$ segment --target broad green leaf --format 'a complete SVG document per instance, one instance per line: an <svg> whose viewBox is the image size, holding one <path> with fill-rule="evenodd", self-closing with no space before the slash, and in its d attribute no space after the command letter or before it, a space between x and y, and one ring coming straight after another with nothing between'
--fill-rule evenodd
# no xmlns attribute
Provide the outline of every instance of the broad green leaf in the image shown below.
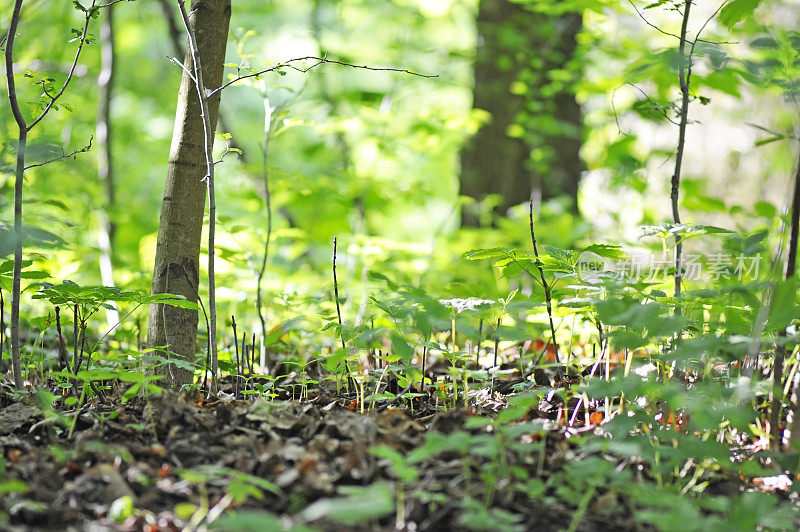
<svg viewBox="0 0 800 532"><path fill-rule="evenodd" d="M512 251L507 248L489 248L487 249L476 249L464 253L463 257L469 260L477 260L493 258L505 258L512 255Z"/></svg>
<svg viewBox="0 0 800 532"><path fill-rule="evenodd" d="M346 497L326 498L320 499L302 511L301 516L308 521L313 521L324 518L343 525L355 525L382 518L395 512L395 497L393 488L385 483L376 483L366 487L356 486L344 487L339 489L340 493L346 494Z"/></svg>
<svg viewBox="0 0 800 532"><path fill-rule="evenodd" d="M738 23L748 17L752 16L755 10L761 2L761 0L734 0L721 9L718 17L721 23L730 29Z"/></svg>

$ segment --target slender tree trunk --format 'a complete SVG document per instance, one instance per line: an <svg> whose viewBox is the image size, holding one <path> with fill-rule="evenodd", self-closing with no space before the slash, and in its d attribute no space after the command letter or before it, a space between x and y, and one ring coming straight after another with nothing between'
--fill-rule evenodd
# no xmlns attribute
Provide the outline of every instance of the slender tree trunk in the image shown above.
<svg viewBox="0 0 800 532"><path fill-rule="evenodd" d="M263 307L263 295L262 284L267 268L268 263L273 220L272 215L269 164L269 151L274 109L271 105L266 90L263 95L265 112L264 125L264 138L262 146L262 175L267 227L261 264L256 274L256 309L258 313L262 334L262 339L265 340L267 336L267 328L266 313ZM266 353L262 353L265 359L261 363L263 372L265 365L269 366L269 361Z"/></svg>
<svg viewBox="0 0 800 532"><path fill-rule="evenodd" d="M671 204L674 224L681 224L679 209L679 194L683 160L685 149L686 130L688 123L688 115L690 99L690 87L692 70L691 63L691 53L687 56L686 52L688 23L690 16L690 10L693 0L687 0L684 7L679 48L679 84L681 95L679 134L674 172L671 179ZM676 247L675 256L674 297L679 298L681 293L682 273L682 239L680 234L675 234ZM678 307L675 312L680 312ZM686 65L687 57L689 64Z"/></svg>
<svg viewBox="0 0 800 532"><path fill-rule="evenodd" d="M477 19L478 45L475 59L473 108L489 112L489 120L463 149L461 159L461 194L480 201L493 194L501 195L500 202L493 211L504 216L509 207L528 202L532 196L536 202L562 195L571 197L575 209L582 163L580 158L582 119L580 108L569 83L555 82L548 76L552 70L563 69L574 55L577 44L576 37L582 26L582 14L568 13L558 16L534 12L508 0L481 0ZM480 221L472 209L466 208L462 215L463 225L476 226Z"/></svg>
<svg viewBox="0 0 800 532"><path fill-rule="evenodd" d="M153 276L152 294L167 293L182 295L192 302L197 301L199 278L199 259L207 185L203 180L207 173L203 116L196 88L189 74L193 69L191 54L187 48L179 96L158 234ZM197 0L192 3L190 21L196 35L205 84L209 89L221 86L232 0ZM197 311L162 305L151 305L148 334L148 346L167 346L184 360L194 361L198 318ZM164 383L177 387L192 382L193 372L171 366L158 369L167 379ZM216 126L221 92L208 99L208 117L212 131Z"/></svg>
<svg viewBox="0 0 800 532"><path fill-rule="evenodd" d="M173 49L177 58L183 53L183 43L185 36L178 23L173 7L173 3L169 0L158 0L164 15ZM248 156L243 145L234 134L230 126L230 121L223 108L218 112L218 128L223 132L230 134L229 146L243 150L238 155L240 161L246 164L248 161ZM259 193L263 193L259 188Z"/></svg>
<svg viewBox="0 0 800 532"><path fill-rule="evenodd" d="M20 281L22 257L22 195L28 127L19 107L16 91L13 69L13 48L18 25L21 16L22 0L16 0L14 5L7 38L5 45L5 71L9 103L18 128L18 137L15 172L14 195L14 257L12 289L11 330L12 367L16 389L21 389L23 385L21 366L19 338Z"/></svg>
<svg viewBox="0 0 800 532"><path fill-rule="evenodd" d="M101 280L104 286L115 286L113 268L114 245L116 224L112 221L115 207L115 186L113 168L112 141L112 123L110 115L112 94L115 79L114 6L112 5L104 12L100 30L101 52L101 71L97 81L99 105L96 130L98 153L98 176L105 189L105 207L100 209L101 227L98 236L98 244L101 252L100 261ZM107 309L106 314L109 327L114 327L119 321L119 312L115 309Z"/></svg>
<svg viewBox="0 0 800 532"><path fill-rule="evenodd" d="M15 40L21 16L23 0L15 0L4 49L5 69L9 105L18 128L18 135L14 188L14 255L12 291L11 340L13 370L16 388L21 388L23 384L21 369L19 328L19 321L23 241L24 237L22 212L25 163L28 135L47 115L55 106L57 101L63 96L73 77L81 54L87 41L89 24L99 10L111 4L98 6L94 0L88 8L76 2L76 8L84 13L84 24L78 40L78 46L72 63L68 71L66 78L57 93L53 94L45 91L45 95L50 99L36 117L28 123L22 114L16 90L13 55Z"/></svg>
<svg viewBox="0 0 800 532"><path fill-rule="evenodd" d="M27 128L20 126L18 139L14 191L14 257L12 287L11 332L12 364L16 389L22 389L23 385L21 367L19 318L20 314L21 279L22 252L23 244L22 219L23 191L25 158L27 145Z"/></svg>

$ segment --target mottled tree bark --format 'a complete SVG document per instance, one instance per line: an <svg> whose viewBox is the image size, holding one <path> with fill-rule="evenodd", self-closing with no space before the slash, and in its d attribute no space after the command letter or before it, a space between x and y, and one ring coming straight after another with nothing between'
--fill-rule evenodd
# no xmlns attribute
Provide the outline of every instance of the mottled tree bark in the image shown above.
<svg viewBox="0 0 800 532"><path fill-rule="evenodd" d="M490 114L489 122L480 129L463 150L461 161L461 194L480 201L492 193L503 196L495 212L504 216L509 207L526 202L532 197L537 200L566 195L573 199L573 207L577 206L578 183L582 167L580 157L582 117L571 86L571 80L553 79L550 74L557 69L566 69L575 52L577 35L582 26L582 17L577 12L554 16L533 12L507 0L481 0L477 21L478 41L474 70L474 108L486 111ZM478 225L479 220L471 209L466 208L462 216L464 225Z"/></svg>
<svg viewBox="0 0 800 532"><path fill-rule="evenodd" d="M152 294L167 293L181 295L193 302L197 302L199 281L199 258L207 187L203 179L206 174L205 144L203 120L196 87L188 73L192 71L192 57L187 49L177 108L158 234L152 286ZM196 0L192 3L190 19L195 32L206 86L212 89L221 85L231 9L231 0ZM196 311L158 304L151 305L147 342L149 346L165 346L184 360L194 361L196 346L198 316ZM192 382L192 372L168 364L157 371L167 377L163 384L177 387ZM210 125L216 127L220 97L219 92L208 100Z"/></svg>

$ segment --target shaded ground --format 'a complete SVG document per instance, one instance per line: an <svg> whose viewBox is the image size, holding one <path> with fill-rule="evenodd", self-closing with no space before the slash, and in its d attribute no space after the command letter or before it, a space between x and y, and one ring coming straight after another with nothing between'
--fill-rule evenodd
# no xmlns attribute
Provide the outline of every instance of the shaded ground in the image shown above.
<svg viewBox="0 0 800 532"><path fill-rule="evenodd" d="M273 400L204 402L201 398L169 394L122 403L113 399L94 400L79 410L39 406L6 400L0 414L0 445L5 461L4 492L0 501L0 530L175 530L205 527L210 520L228 530L306 529L333 530L384 530L513 529L560 530L575 526L580 530L639 530L625 501L599 487L581 508L580 500L563 501L548 480L569 462L586 458L569 439L567 429L542 418L553 417L555 409L545 401L524 413L513 432L499 432L465 409L435 410L432 402L412 410L386 401L362 415L351 400L323 392L304 402ZM501 403L485 399L485 410L496 410ZM572 435L592 428L568 430ZM369 450L379 445L378 456ZM74 433L68 437L74 419Z"/></svg>

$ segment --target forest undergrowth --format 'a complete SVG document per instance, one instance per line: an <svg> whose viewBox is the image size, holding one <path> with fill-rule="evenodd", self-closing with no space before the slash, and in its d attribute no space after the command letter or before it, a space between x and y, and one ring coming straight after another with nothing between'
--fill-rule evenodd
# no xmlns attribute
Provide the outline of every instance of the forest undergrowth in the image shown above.
<svg viewBox="0 0 800 532"><path fill-rule="evenodd" d="M797 292L793 283L776 285L772 307L747 306L769 283L732 284L670 297L646 281L631 282L595 266L598 260L622 260L627 255L615 244L593 244L577 251L539 244L534 250L502 248L478 249L464 254L464 261L491 261L502 276L529 282L502 299L439 299L419 288L374 273L369 307L377 311L368 324L342 319L343 286L331 285L330 301L320 301L328 326L306 331L302 315L275 327L264 341L237 331L234 316L228 343L220 346L221 392L213 397L204 355L192 363L176 360L165 347L142 348L105 338L94 339L85 319L112 302L143 305L155 297L108 288L37 282L37 296L72 312L75 325L71 339L58 312L30 325L40 328L25 359L26 388L18 391L4 383L0 416L2 516L8 530L85 528L95 523L119 529L326 530L532 530L720 530L793 529L797 523L797 444L793 437L792 403L799 359L790 335L766 336L794 319L795 307L779 303ZM150 364L184 365L196 374L196 382L177 393L159 388L160 377L144 370ZM771 389L769 378L775 345L788 346L781 389ZM759 246L760 238L724 233L726 245ZM686 227L687 235L721 235L712 227ZM762 321L764 333L754 345L749 318ZM776 431L771 430L773 396L780 397ZM160 301L190 308L189 302L177 298ZM312 345L326 345L314 356Z"/></svg>

